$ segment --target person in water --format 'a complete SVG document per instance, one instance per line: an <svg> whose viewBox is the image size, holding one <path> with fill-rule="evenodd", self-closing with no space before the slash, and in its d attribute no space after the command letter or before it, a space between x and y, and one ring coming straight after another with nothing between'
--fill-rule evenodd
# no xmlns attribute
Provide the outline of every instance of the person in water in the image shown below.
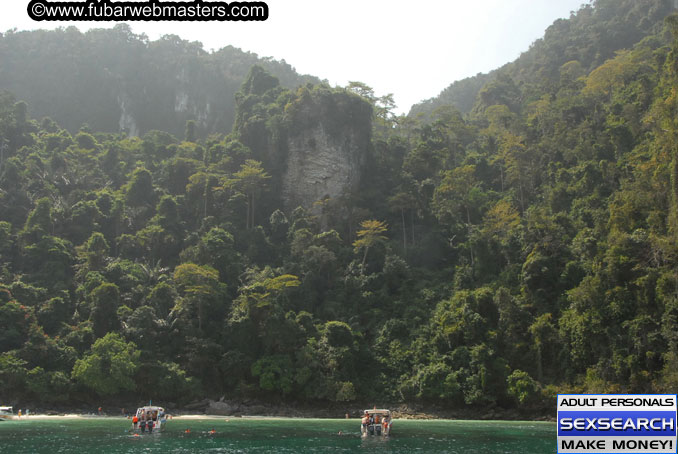
<svg viewBox="0 0 678 454"><path fill-rule="evenodd" d="M132 419L133 427L136 431L139 421L139 419L137 415L135 414L135 415Z"/></svg>
<svg viewBox="0 0 678 454"><path fill-rule="evenodd" d="M362 433L365 434L367 433L370 420L369 413L368 411L365 411L364 415L361 421L362 427Z"/></svg>
<svg viewBox="0 0 678 454"><path fill-rule="evenodd" d="M390 418L387 416L385 416L382 421L382 432L384 435L388 435L390 426L389 423Z"/></svg>
<svg viewBox="0 0 678 454"><path fill-rule="evenodd" d="M152 432L154 425L153 416L151 412L149 411L148 411L146 419L147 419L147 426L149 433L153 433Z"/></svg>
<svg viewBox="0 0 678 454"><path fill-rule="evenodd" d="M146 416L144 412L142 410L139 424L141 433L144 433L146 428Z"/></svg>

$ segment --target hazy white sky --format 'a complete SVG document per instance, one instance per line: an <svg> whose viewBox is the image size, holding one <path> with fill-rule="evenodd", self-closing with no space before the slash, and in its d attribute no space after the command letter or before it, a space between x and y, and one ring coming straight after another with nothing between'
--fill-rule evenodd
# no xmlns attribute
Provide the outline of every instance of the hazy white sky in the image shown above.
<svg viewBox="0 0 678 454"><path fill-rule="evenodd" d="M184 39L202 42L207 51L230 45L265 56L284 59L301 73L311 74L327 80L334 85L343 85L352 80L361 81L373 87L377 95L393 93L400 112L406 112L412 104L436 95L453 81L494 69L518 57L556 19L569 17L571 11L576 11L585 0L422 0L407 2L401 0L268 0L270 18L264 22L130 22L135 33L145 33L153 40L165 34L176 34ZM25 11L30 0L0 0L0 32L15 28L20 30L74 25L81 29L113 27L114 22L33 22Z"/></svg>

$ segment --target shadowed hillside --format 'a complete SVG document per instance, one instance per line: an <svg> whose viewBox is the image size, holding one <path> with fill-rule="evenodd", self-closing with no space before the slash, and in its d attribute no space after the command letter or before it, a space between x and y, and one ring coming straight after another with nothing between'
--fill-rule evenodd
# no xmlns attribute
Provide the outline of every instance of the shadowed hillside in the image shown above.
<svg viewBox="0 0 678 454"><path fill-rule="evenodd" d="M319 82L315 77L298 75L289 64L269 59L229 46L211 53L206 52L200 43L185 41L172 34L151 42L145 35L135 35L127 25L122 24L110 29L97 29L82 33L73 27L51 31L8 32L0 36L0 90L8 90L30 105L31 113L35 118L52 117L71 132L75 132L86 122L93 130L109 132L123 131L131 135L141 135L151 130L163 130L182 137L186 121L195 120L199 136L204 137L211 133L228 133L232 129L235 112L235 95L252 65L260 64L277 76L283 85L292 88L307 82Z"/></svg>

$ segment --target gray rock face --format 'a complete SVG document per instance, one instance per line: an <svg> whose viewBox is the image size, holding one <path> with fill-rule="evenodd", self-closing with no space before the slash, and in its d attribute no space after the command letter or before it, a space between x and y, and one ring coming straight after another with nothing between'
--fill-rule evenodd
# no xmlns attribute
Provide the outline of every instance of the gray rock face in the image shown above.
<svg viewBox="0 0 678 454"><path fill-rule="evenodd" d="M232 415L239 410L239 405L225 401L210 401L210 402L205 411L206 414L211 415Z"/></svg>
<svg viewBox="0 0 678 454"><path fill-rule="evenodd" d="M283 197L286 203L286 208L292 209L298 206L302 206L313 211L317 211L314 207L314 203L325 198L337 198L358 185L360 176L360 169L363 159L363 155L358 145L360 141L352 131L347 131L343 137L332 137L326 133L321 122L313 129L304 131L289 141L288 148L287 170L283 176Z"/></svg>
<svg viewBox="0 0 678 454"><path fill-rule="evenodd" d="M357 190L371 139L371 109L362 99L344 94L333 93L331 96L315 98L296 113L293 122L294 126L287 139L287 150L286 169L282 177L282 194L286 212L301 206L317 214L321 208L315 203L327 198L336 199Z"/></svg>

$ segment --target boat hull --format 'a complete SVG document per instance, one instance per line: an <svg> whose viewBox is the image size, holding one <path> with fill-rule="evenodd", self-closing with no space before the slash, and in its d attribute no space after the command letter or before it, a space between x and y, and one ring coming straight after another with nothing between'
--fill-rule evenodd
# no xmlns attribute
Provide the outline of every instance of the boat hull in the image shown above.
<svg viewBox="0 0 678 454"><path fill-rule="evenodd" d="M161 419L163 420L154 421L153 423L153 427L151 431L148 430L148 428L145 428L143 432L142 432L141 427L138 423L135 428L134 424L133 423L131 431L135 433L150 433L160 432L164 430L167 420L165 419Z"/></svg>
<svg viewBox="0 0 678 454"><path fill-rule="evenodd" d="M370 424L372 425L362 426L361 429L361 434L363 437L374 436L389 436L390 426L384 427L380 424Z"/></svg>

